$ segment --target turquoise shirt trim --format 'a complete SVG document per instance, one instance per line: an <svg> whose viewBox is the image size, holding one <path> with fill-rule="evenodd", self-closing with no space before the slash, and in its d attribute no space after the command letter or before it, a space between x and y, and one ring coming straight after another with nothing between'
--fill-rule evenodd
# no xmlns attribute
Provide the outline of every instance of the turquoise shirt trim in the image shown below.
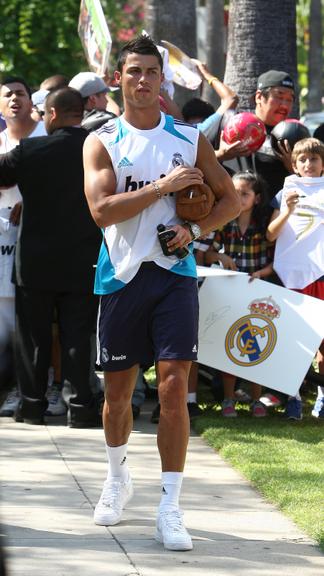
<svg viewBox="0 0 324 576"><path fill-rule="evenodd" d="M195 257L194 257L192 252L193 250L193 242L188 246L191 253L184 259L177 262L170 270L170 271L183 276L188 276L192 277L197 278L197 273Z"/></svg>
<svg viewBox="0 0 324 576"><path fill-rule="evenodd" d="M125 138L129 132L128 128L120 121L120 118L117 118L116 121L116 125L118 132L118 133L115 140L114 141L110 143L110 147L111 147L119 142Z"/></svg>
<svg viewBox="0 0 324 576"><path fill-rule="evenodd" d="M102 295L112 293L123 288L126 284L115 278L115 270L111 263L109 256L107 247L104 240L100 249L95 276L94 293L98 295Z"/></svg>
<svg viewBox="0 0 324 576"><path fill-rule="evenodd" d="M103 241L101 246L96 270L94 292L97 295L103 295L113 293L128 285L127 284L115 278L115 270L111 263L105 242ZM192 252L193 244L189 245L191 253L184 259L177 262L169 271L179 275L197 278L196 262Z"/></svg>
<svg viewBox="0 0 324 576"><path fill-rule="evenodd" d="M163 128L163 130L164 130L168 132L172 135L182 140L191 144L193 144L194 143L185 136L176 130L174 122L174 118L171 116L166 115L165 118L165 124Z"/></svg>

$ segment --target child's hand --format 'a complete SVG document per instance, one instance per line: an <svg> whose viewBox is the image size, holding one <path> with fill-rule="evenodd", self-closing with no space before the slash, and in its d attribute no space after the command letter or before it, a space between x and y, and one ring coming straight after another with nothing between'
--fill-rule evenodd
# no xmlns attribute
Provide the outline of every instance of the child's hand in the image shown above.
<svg viewBox="0 0 324 576"><path fill-rule="evenodd" d="M297 191L289 191L285 197L287 209L289 214L293 213L297 204L298 204L299 199L299 195Z"/></svg>
<svg viewBox="0 0 324 576"><path fill-rule="evenodd" d="M222 264L224 269L227 270L237 271L237 267L235 262L231 257L226 254L225 254L221 253L223 254L218 254L218 259Z"/></svg>
<svg viewBox="0 0 324 576"><path fill-rule="evenodd" d="M257 272L254 272L250 274L249 275L249 283L250 283L255 279L260 279L261 277L260 271L255 271Z"/></svg>
<svg viewBox="0 0 324 576"><path fill-rule="evenodd" d="M272 273L273 275L273 264L272 262L268 264L268 265L261 269L250 274L249 275L249 283L250 283L255 279L261 279L270 276Z"/></svg>

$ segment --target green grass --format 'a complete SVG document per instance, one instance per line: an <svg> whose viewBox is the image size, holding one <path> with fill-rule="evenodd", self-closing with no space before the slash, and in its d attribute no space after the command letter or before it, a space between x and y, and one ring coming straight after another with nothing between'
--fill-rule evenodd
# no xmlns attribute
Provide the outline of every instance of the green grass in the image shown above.
<svg viewBox="0 0 324 576"><path fill-rule="evenodd" d="M303 391L303 420L299 422L288 422L283 416L283 409L269 410L269 416L261 419L252 418L246 405L237 405L239 416L235 419L225 419L221 416L219 404L215 404L209 387L199 383L198 392L198 400L205 413L193 421L194 428L206 441L214 449L256 487L260 493L294 521L307 534L315 540L324 552L324 420L319 421L311 417L311 411L316 397L314 384ZM145 375L150 385L155 386L155 371L151 368Z"/></svg>
<svg viewBox="0 0 324 576"><path fill-rule="evenodd" d="M220 415L220 405L202 404L205 413L194 421L194 428L220 455L242 473L262 495L295 521L299 527L316 541L324 552L324 422L312 418L310 413L314 400L314 394L309 394L304 406L304 419L300 422L290 422L285 420L281 411L272 412L264 419L252 419L246 408L242 405L239 409L239 416L235 419L225 419Z"/></svg>

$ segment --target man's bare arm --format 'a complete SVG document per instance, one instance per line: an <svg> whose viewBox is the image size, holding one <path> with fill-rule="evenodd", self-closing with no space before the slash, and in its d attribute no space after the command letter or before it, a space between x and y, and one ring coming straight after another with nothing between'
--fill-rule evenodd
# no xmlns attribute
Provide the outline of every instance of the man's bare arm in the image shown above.
<svg viewBox="0 0 324 576"><path fill-rule="evenodd" d="M85 184L85 192L91 213L98 226L104 227L130 219L141 212L155 202L159 201L159 195L163 196L171 192L175 192L189 186L201 183L203 179L203 174L199 168L189 168L181 166L176 168L166 176L155 181L159 189L159 194L152 184L148 184L135 191L129 191L116 194L116 178L109 155L99 139L94 135L89 135L85 141L83 154L84 158Z"/></svg>

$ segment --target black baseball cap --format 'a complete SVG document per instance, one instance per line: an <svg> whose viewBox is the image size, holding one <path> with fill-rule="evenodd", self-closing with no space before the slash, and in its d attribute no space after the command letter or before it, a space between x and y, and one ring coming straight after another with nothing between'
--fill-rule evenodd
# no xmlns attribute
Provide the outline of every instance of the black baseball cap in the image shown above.
<svg viewBox="0 0 324 576"><path fill-rule="evenodd" d="M273 70L269 70L259 76L257 83L257 89L260 90L271 87L278 87L289 88L294 90L294 82L291 77L287 73L283 71Z"/></svg>

